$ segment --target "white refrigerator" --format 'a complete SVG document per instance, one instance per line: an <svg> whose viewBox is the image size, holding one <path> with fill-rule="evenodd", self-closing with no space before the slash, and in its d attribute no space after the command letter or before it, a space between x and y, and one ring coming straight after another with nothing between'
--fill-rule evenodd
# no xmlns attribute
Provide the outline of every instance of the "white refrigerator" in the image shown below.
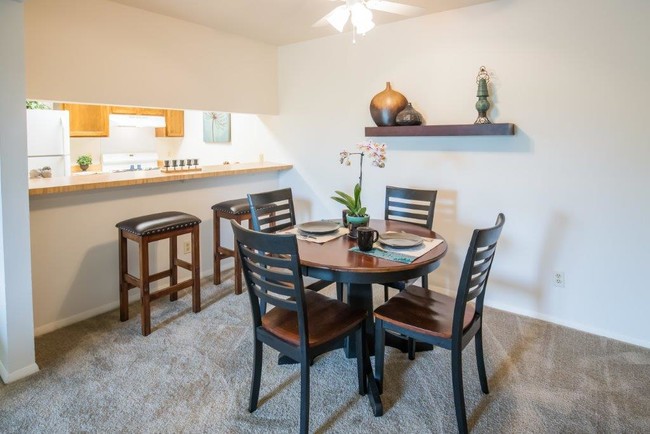
<svg viewBox="0 0 650 434"><path fill-rule="evenodd" d="M51 168L53 177L66 176L70 175L71 162L70 153L69 112L65 110L50 110L26 109L27 129L28 161L28 170L37 169L47 166Z"/></svg>

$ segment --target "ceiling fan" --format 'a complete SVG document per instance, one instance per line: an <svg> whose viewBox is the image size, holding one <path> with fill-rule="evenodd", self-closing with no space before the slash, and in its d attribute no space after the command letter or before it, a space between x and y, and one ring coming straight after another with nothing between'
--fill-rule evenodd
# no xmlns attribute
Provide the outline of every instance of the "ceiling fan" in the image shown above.
<svg viewBox="0 0 650 434"><path fill-rule="evenodd" d="M353 33L353 42L355 34L364 34L376 26L373 20L372 10L375 10L399 15L414 16L420 14L424 8L399 3L385 0L332 0L333 1L344 1L346 3L337 7L314 24L313 27L329 24L341 33L344 29L349 19L351 21Z"/></svg>

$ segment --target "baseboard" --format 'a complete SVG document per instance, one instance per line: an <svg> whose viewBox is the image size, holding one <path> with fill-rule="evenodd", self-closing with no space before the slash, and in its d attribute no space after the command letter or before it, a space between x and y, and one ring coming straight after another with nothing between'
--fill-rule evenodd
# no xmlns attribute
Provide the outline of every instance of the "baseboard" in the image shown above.
<svg viewBox="0 0 650 434"><path fill-rule="evenodd" d="M496 309L532 318L541 320L587 333L612 339L650 349L650 341L634 338L628 336L615 333L573 322L560 319L554 316L545 314L500 303L487 303L486 301L485 305Z"/></svg>
<svg viewBox="0 0 650 434"><path fill-rule="evenodd" d="M0 360L0 377L5 384L7 384L21 379L31 375L39 371L39 366L35 363L33 363L16 371L9 373L4 366Z"/></svg>
<svg viewBox="0 0 650 434"><path fill-rule="evenodd" d="M115 301L80 313L40 326L35 328L35 336L39 336L65 327L84 320L107 312L115 309L119 307L119 301ZM133 297L130 301L137 299L137 297Z"/></svg>
<svg viewBox="0 0 650 434"><path fill-rule="evenodd" d="M35 328L34 336L39 336L65 327L73 324L93 317L119 308L119 300L88 310ZM211 273L201 277L201 284L211 283L213 274ZM129 298L129 303L139 300L139 294L133 293Z"/></svg>

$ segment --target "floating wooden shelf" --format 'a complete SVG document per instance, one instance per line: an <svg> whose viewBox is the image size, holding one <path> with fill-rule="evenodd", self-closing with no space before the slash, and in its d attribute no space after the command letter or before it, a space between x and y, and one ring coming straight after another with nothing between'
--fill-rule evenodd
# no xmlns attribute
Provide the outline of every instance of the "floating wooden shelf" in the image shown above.
<svg viewBox="0 0 650 434"><path fill-rule="evenodd" d="M409 126L394 126L372 127L365 127L365 137L378 137L389 136L393 137L420 136L471 136L494 135L515 135L515 125L511 123L497 123L495 124L472 124L450 125L431 125Z"/></svg>

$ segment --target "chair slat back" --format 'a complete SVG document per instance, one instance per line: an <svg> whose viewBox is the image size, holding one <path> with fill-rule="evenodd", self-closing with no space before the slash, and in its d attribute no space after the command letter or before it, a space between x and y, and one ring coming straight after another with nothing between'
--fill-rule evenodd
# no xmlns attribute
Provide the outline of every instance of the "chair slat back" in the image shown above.
<svg viewBox="0 0 650 434"><path fill-rule="evenodd" d="M291 189L289 188L254 194L248 194L248 199L251 210L251 220L253 229L260 232L271 233L280 231L288 228L296 224L294 208Z"/></svg>
<svg viewBox="0 0 650 434"><path fill-rule="evenodd" d="M437 190L421 190L387 186L385 200L385 220L397 220L412 223L432 229L436 198L437 194Z"/></svg>
<svg viewBox="0 0 650 434"><path fill-rule="evenodd" d="M462 331L466 303L476 299L475 311L480 317L482 313L485 290L496 250L496 246L505 221L505 214L499 213L494 227L483 229L475 229L466 256L459 284L454 313L452 336L458 336Z"/></svg>
<svg viewBox="0 0 650 434"><path fill-rule="evenodd" d="M304 288L301 271L296 236L289 234L270 234L247 229L238 224L235 220L231 220L235 241L236 250L240 256L241 264L249 294L255 326L261 326L261 310L259 306L269 304L292 311L297 312L301 336L306 336L307 325L305 313L304 294Z"/></svg>

